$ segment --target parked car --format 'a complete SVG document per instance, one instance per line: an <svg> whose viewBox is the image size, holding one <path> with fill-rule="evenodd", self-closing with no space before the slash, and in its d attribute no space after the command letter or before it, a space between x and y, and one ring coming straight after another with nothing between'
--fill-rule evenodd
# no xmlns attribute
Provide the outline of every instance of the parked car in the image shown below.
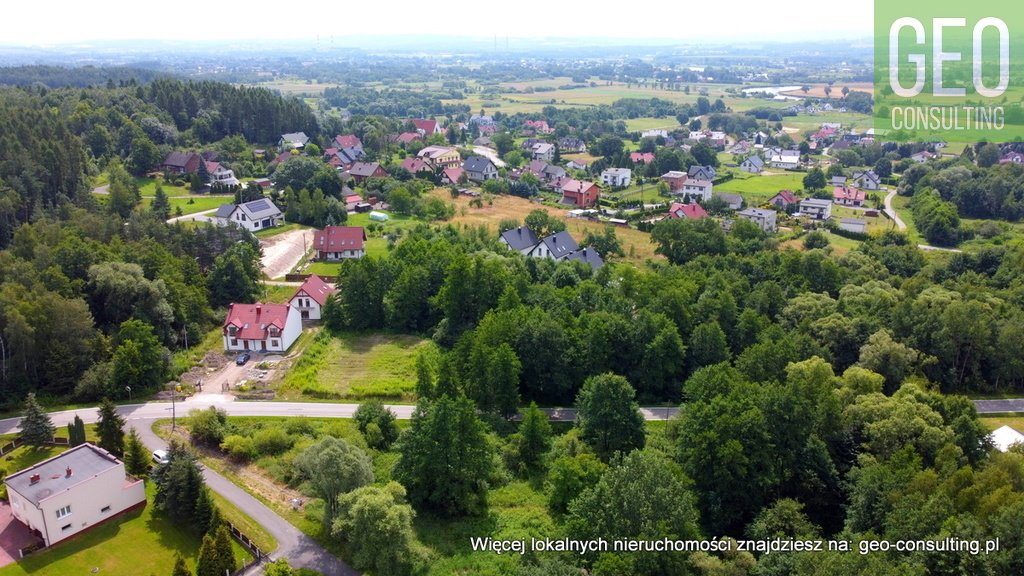
<svg viewBox="0 0 1024 576"><path fill-rule="evenodd" d="M169 462L168 455L168 451L161 449L159 449L154 451L152 455L153 461L159 464L166 464Z"/></svg>
<svg viewBox="0 0 1024 576"><path fill-rule="evenodd" d="M236 364L240 366L246 364L251 357L250 353L244 352L236 356Z"/></svg>

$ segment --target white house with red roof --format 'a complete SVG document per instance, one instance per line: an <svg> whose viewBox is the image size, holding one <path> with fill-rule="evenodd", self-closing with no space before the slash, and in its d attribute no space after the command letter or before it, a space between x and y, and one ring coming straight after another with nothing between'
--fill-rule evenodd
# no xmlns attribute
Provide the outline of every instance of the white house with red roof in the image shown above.
<svg viewBox="0 0 1024 576"><path fill-rule="evenodd" d="M858 188L847 186L843 186L834 188L833 195L833 199L836 204L848 206L855 206L859 207L863 205L866 198L866 193Z"/></svg>
<svg viewBox="0 0 1024 576"><path fill-rule="evenodd" d="M709 216L703 207L696 203L688 204L673 202L668 211L669 218L678 219L682 218L689 219L699 219Z"/></svg>
<svg viewBox="0 0 1024 576"><path fill-rule="evenodd" d="M440 125L436 120L430 119L412 119L410 120L416 128L417 132L424 136L429 136L433 134L442 132Z"/></svg>
<svg viewBox="0 0 1024 576"><path fill-rule="evenodd" d="M367 238L363 227L328 226L321 230L314 231L313 246L319 260L334 261L357 258L362 258L365 254L364 244Z"/></svg>
<svg viewBox="0 0 1024 576"><path fill-rule="evenodd" d="M320 320L322 308L330 295L336 292L336 288L326 283L321 277L314 274L308 277L298 289L289 301L290 306L298 310L303 320Z"/></svg>
<svg viewBox="0 0 1024 576"><path fill-rule="evenodd" d="M224 349L228 351L285 352L301 334L302 329L301 316L299 310L287 304L263 304L258 302L253 304L230 304L223 326Z"/></svg>

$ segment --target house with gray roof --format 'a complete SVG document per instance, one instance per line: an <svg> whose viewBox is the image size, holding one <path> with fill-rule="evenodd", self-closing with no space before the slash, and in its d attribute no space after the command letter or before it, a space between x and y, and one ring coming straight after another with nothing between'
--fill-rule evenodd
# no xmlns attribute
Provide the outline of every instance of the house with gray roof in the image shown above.
<svg viewBox="0 0 1024 576"><path fill-rule="evenodd" d="M588 264L595 272L605 264L600 254L593 247L585 247L571 253L565 257L565 260L570 261L579 261Z"/></svg>
<svg viewBox="0 0 1024 576"><path fill-rule="evenodd" d="M293 133L283 134L279 140L278 147L285 149L302 149L311 139L303 132Z"/></svg>
<svg viewBox="0 0 1024 576"><path fill-rule="evenodd" d="M712 197L721 199L725 202L730 210L739 210L742 208L744 200L742 196L738 194L723 192L713 192Z"/></svg>
<svg viewBox="0 0 1024 576"><path fill-rule="evenodd" d="M525 226L504 231L500 236L502 242L512 250L517 251L525 255L529 254L540 242L535 233L529 228Z"/></svg>
<svg viewBox="0 0 1024 576"><path fill-rule="evenodd" d="M740 164L740 169L745 172L749 173L758 174L762 172L765 165L763 159L759 156L755 154L748 157Z"/></svg>
<svg viewBox="0 0 1024 576"><path fill-rule="evenodd" d="M85 443L9 476L4 481L13 517L42 537L44 545L49 546L90 529L129 510L145 505L146 497L143 480L128 475L123 462L108 452L89 443Z"/></svg>
<svg viewBox="0 0 1024 576"><path fill-rule="evenodd" d="M487 180L495 179L499 176L497 168L491 160L482 156L471 156L463 163L463 168L469 180L476 182L483 182Z"/></svg>
<svg viewBox="0 0 1024 576"><path fill-rule="evenodd" d="M738 217L748 220L758 225L764 232L772 233L777 230L777 222L776 224L777 213L773 210L769 210L757 208L748 208L737 213Z"/></svg>
<svg viewBox="0 0 1024 576"><path fill-rule="evenodd" d="M241 204L224 204L219 207L214 217L221 225L233 224L254 232L279 225L283 220L283 215L278 207L270 200L265 197Z"/></svg>
<svg viewBox="0 0 1024 576"><path fill-rule="evenodd" d="M690 166L688 173L688 178L691 179L704 180L713 181L717 173L714 167L709 165L703 166L695 166Z"/></svg>
<svg viewBox="0 0 1024 576"><path fill-rule="evenodd" d="M528 256L539 258L546 258L558 261L566 257L573 252L579 249L578 245L571 235L567 231L562 231L543 238L529 253Z"/></svg>

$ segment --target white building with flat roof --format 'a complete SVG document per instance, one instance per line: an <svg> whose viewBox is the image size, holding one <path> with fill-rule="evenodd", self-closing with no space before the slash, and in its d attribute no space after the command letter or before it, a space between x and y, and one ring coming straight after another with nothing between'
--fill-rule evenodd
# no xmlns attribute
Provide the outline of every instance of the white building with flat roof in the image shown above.
<svg viewBox="0 0 1024 576"><path fill-rule="evenodd" d="M128 510L145 504L146 498L143 480L134 478L126 473L124 463L108 452L89 443L85 443L10 476L4 479L13 515L18 520L41 535L47 547L104 522Z"/></svg>

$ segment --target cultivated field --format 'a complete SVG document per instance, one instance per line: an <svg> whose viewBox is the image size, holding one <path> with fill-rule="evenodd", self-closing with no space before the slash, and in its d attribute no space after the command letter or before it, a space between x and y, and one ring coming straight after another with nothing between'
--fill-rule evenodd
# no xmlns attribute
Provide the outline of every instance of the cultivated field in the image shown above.
<svg viewBox="0 0 1024 576"><path fill-rule="evenodd" d="M838 98L842 97L842 91L843 87L847 87L852 91L866 92L872 95L873 91L873 83L869 82L851 82L849 83L837 82L832 85L831 98ZM826 98L825 90L826 84L816 84L814 85L809 85L810 89L806 94L801 90L783 92L784 95L799 97L811 97Z"/></svg>

